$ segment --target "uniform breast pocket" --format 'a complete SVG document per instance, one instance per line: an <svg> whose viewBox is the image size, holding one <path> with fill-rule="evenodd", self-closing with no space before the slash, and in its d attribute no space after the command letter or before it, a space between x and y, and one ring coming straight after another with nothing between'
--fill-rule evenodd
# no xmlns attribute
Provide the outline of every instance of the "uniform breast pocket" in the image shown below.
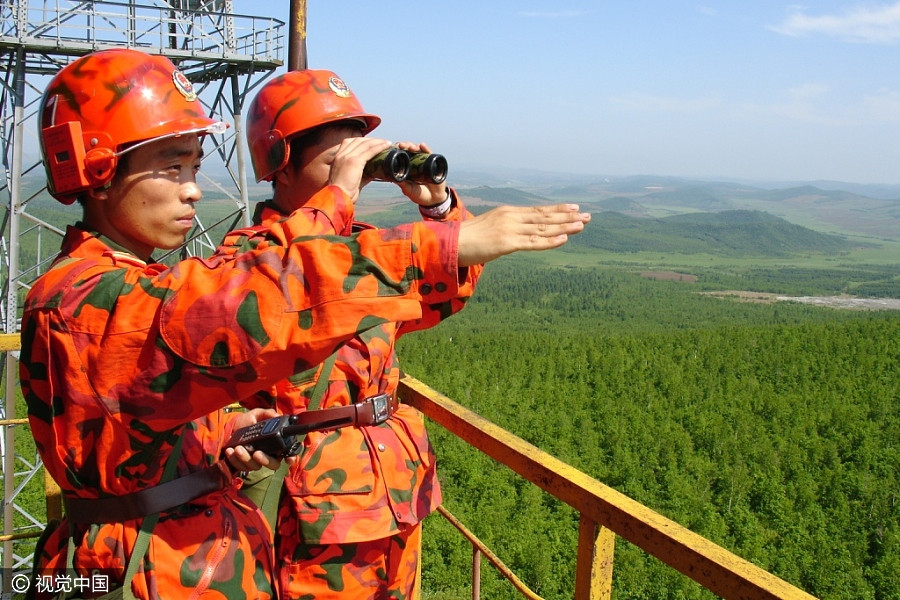
<svg viewBox="0 0 900 600"><path fill-rule="evenodd" d="M315 432L309 433L304 441L304 451L300 454L298 463L292 466L288 486L290 493L301 496L358 495L369 495L377 485L378 470L374 467L368 442L360 429L348 427L325 433Z"/></svg>

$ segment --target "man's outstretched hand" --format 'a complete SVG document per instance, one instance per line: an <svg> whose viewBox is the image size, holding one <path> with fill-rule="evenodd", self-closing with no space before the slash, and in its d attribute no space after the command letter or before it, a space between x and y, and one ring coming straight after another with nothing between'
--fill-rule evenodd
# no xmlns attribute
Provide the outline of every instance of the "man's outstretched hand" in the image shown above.
<svg viewBox="0 0 900 600"><path fill-rule="evenodd" d="M504 255L519 251L536 251L556 248L566 243L568 236L580 233L590 220L590 214L579 212L579 206L574 204L561 204L557 205L533 207L502 206L462 222L460 226L458 260L460 268L488 262Z"/></svg>

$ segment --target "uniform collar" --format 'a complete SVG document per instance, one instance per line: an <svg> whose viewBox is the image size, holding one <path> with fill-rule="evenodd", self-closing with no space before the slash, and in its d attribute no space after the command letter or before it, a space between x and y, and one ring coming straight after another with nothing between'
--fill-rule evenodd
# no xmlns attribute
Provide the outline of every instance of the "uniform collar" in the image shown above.
<svg viewBox="0 0 900 600"><path fill-rule="evenodd" d="M87 226L80 222L73 225L68 226L62 245L61 254L72 257L97 259L102 257L111 261L115 264L120 264L141 267L146 267L148 263L139 258L135 254L98 232L90 230Z"/></svg>

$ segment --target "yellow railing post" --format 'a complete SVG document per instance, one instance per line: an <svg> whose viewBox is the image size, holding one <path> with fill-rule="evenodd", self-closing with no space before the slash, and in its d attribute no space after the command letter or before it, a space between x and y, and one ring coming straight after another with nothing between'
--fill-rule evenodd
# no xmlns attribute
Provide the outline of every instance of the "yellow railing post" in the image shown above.
<svg viewBox="0 0 900 600"><path fill-rule="evenodd" d="M58 520L62 519L63 513L61 489L45 468L44 471L44 478L46 501L46 517L48 523L53 520Z"/></svg>
<svg viewBox="0 0 900 600"><path fill-rule="evenodd" d="M480 596L481 568L481 557L484 556L498 571L508 581L528 600L542 600L539 596L531 590L480 540L445 507L441 505L436 510L467 539L473 548L473 573L472 578L473 600L478 600Z"/></svg>
<svg viewBox="0 0 900 600"><path fill-rule="evenodd" d="M608 529L598 524L582 514L580 517L576 568L575 591L574 600L610 600L612 591L612 581L615 539L615 533Z"/></svg>
<svg viewBox="0 0 900 600"><path fill-rule="evenodd" d="M481 578L481 553L477 546L473 546L472 561L472 600L480 600Z"/></svg>

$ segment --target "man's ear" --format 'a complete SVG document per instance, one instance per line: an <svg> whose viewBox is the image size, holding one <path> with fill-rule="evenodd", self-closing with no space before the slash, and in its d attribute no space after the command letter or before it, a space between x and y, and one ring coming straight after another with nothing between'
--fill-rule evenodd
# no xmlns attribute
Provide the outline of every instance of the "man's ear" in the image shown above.
<svg viewBox="0 0 900 600"><path fill-rule="evenodd" d="M288 171L293 169L293 166L289 161L286 165L274 173L273 182L276 182L282 185L289 185L291 181L291 177Z"/></svg>
<svg viewBox="0 0 900 600"><path fill-rule="evenodd" d="M108 182L106 185L99 187L90 189L84 192L85 199L90 202L97 201L105 201L109 199L109 191L110 185Z"/></svg>

